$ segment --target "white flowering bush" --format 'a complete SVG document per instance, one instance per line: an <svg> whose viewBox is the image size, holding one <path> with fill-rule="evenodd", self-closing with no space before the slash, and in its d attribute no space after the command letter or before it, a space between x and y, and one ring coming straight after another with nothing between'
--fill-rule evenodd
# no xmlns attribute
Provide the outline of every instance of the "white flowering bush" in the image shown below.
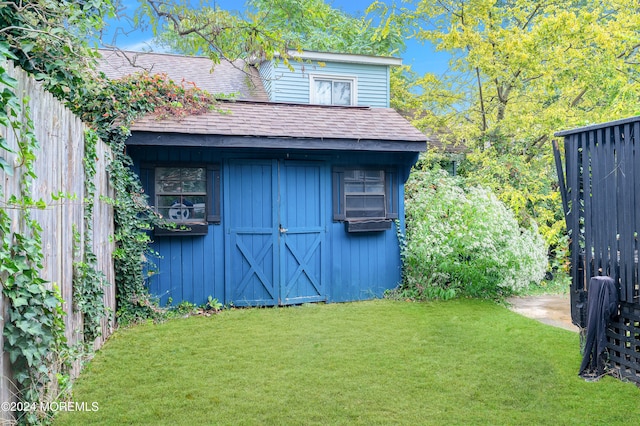
<svg viewBox="0 0 640 426"><path fill-rule="evenodd" d="M518 292L533 283L540 283L547 269L547 248L534 223L530 229L522 229L511 211L488 190L478 187L463 189L460 181L441 170L429 171L413 171L406 185L406 207L407 229L402 249L403 257L403 284L397 291L399 296L421 299L447 299L459 296L499 299Z"/></svg>

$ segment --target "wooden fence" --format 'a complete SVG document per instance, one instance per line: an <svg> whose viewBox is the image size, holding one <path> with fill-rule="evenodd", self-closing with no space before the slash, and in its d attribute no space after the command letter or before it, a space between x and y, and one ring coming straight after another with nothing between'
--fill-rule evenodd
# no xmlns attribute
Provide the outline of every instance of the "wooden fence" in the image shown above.
<svg viewBox="0 0 640 426"><path fill-rule="evenodd" d="M81 339L82 315L74 310L72 301L73 285L73 263L81 259L82 251L74 257L74 228L84 237L85 174L83 164L85 127L81 121L23 71L6 63L2 64L18 82L17 94L21 97L28 97L31 117L40 146L35 165L37 179L34 183L31 196L34 200L42 199L48 204L46 209L32 209L31 215L42 227L42 247L44 258L41 277L60 288L65 303L66 319L66 336L70 345L74 345ZM99 270L103 272L109 285L104 289L104 304L115 312L115 285L113 259L114 244L111 237L114 233L113 208L101 198L114 196L109 184L106 168L111 156L109 148L99 141L96 156L97 171L94 181L97 187L94 202L93 231L93 251L97 256ZM2 153L8 163L15 166L13 177L0 171L0 181L4 194L1 208L6 209L12 219L13 232L20 231L19 211L6 204L10 194L19 194L21 177L23 170L19 167L17 154ZM0 403L14 400L14 390L8 355L3 351L3 339L0 340ZM111 331L114 318L104 318L102 325L102 335L94 344L94 348L99 348ZM11 129L0 126L0 131L8 140L9 146L17 150L16 137ZM0 296L0 314L6 319L7 302ZM55 201L51 196L60 192L73 196ZM9 412L0 413L0 421L11 421ZM79 371L79 361L74 367L75 374ZM5 326L0 318L0 331Z"/></svg>
<svg viewBox="0 0 640 426"><path fill-rule="evenodd" d="M616 373L640 384L640 277L638 267L638 258L640 223L640 117L627 119L556 133L564 138L565 159L563 168L558 147L554 144L555 155L570 241L572 283L570 292L572 321L583 329L587 324L587 310L588 284L592 277L600 275L611 276L618 285L620 304L620 315L607 331L608 348L609 356Z"/></svg>

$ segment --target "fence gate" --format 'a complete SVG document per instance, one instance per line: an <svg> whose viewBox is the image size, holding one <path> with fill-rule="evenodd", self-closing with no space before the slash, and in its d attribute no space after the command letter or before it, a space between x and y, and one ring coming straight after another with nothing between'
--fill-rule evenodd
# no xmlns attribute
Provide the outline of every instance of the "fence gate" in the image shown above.
<svg viewBox="0 0 640 426"><path fill-rule="evenodd" d="M323 166L317 163L276 160L230 160L226 169L224 194L226 211L226 245L225 290L227 302L240 306L285 305L326 300L325 269L325 194L323 180Z"/></svg>
<svg viewBox="0 0 640 426"><path fill-rule="evenodd" d="M586 327L588 284L592 277L600 275L612 276L617 284L620 302L620 314L607 331L607 346L611 362L620 376L640 383L640 290L638 270L638 240L640 229L640 117L628 119L561 132L555 135L564 137L565 156L564 170L558 146L554 142L554 150L570 243L571 267L571 310L573 322L582 328Z"/></svg>

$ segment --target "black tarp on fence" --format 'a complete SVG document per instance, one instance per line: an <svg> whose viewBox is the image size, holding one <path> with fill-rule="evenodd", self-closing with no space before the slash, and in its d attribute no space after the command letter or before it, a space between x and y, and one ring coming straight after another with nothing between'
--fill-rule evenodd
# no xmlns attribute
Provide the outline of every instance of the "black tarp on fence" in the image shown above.
<svg viewBox="0 0 640 426"><path fill-rule="evenodd" d="M640 384L640 292L638 270L638 233L640 229L640 117L626 119L560 132L555 135L564 137L564 171L559 147L554 141L554 150L570 243L571 269L571 312L573 322L581 328L586 327L587 309L587 285L593 276L605 275L613 277L618 287L620 304L620 314L607 331L607 346L611 363L615 369L614 373Z"/></svg>

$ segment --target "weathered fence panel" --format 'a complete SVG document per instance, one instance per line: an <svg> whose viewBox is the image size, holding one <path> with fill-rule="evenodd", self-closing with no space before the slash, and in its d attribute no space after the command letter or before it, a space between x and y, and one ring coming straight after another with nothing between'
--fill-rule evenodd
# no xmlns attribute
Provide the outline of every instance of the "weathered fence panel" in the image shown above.
<svg viewBox="0 0 640 426"><path fill-rule="evenodd" d="M59 287L65 302L65 313L66 336L70 345L78 343L81 338L82 316L73 306L73 276L74 262L81 259L82 250L74 255L74 229L84 238L84 206L89 200L85 199L84 142L85 127L81 121L23 71L6 63L2 65L9 69L9 74L18 80L17 96L27 97L31 117L40 146L36 154L35 171L37 178L33 184L31 196L36 200L41 199L47 203L46 209L31 209L31 216L42 226L43 278ZM105 288L104 304L115 312L115 285L113 259L114 242L110 236L114 234L113 209L102 197L113 198L113 191L109 184L107 169L111 156L109 148L99 141L96 154L97 173L94 179L97 188L94 196L93 237L93 250L98 260L98 268L105 276L109 285ZM13 177L0 171L0 184L3 190L2 208L6 210L12 219L13 232L22 231L19 219L20 211L7 204L11 194L19 194L21 177L24 171L20 166L18 154L2 153L6 160L15 167ZM3 339L0 339L0 402L11 401L14 397L9 360L3 349ZM99 348L111 331L113 318L104 318L102 326L102 336L93 344ZM9 146L18 152L16 136L12 130L0 126L0 131L7 138ZM6 319L7 301L0 297L0 313ZM68 196L53 201L51 195L60 193ZM0 420L9 420L8 413L1 413ZM75 373L79 371L79 361L74 368ZM0 318L0 330L5 326Z"/></svg>
<svg viewBox="0 0 640 426"><path fill-rule="evenodd" d="M600 275L612 276L617 284L620 303L620 315L607 331L609 357L618 374L640 384L640 281L638 271L638 233L640 229L640 117L627 119L556 133L564 137L564 170L566 174L560 182L567 227L570 239L571 267L572 282L571 289L571 310L573 323L583 328L587 326L587 286L592 277ZM556 159L560 177L563 172L559 150L555 145Z"/></svg>

